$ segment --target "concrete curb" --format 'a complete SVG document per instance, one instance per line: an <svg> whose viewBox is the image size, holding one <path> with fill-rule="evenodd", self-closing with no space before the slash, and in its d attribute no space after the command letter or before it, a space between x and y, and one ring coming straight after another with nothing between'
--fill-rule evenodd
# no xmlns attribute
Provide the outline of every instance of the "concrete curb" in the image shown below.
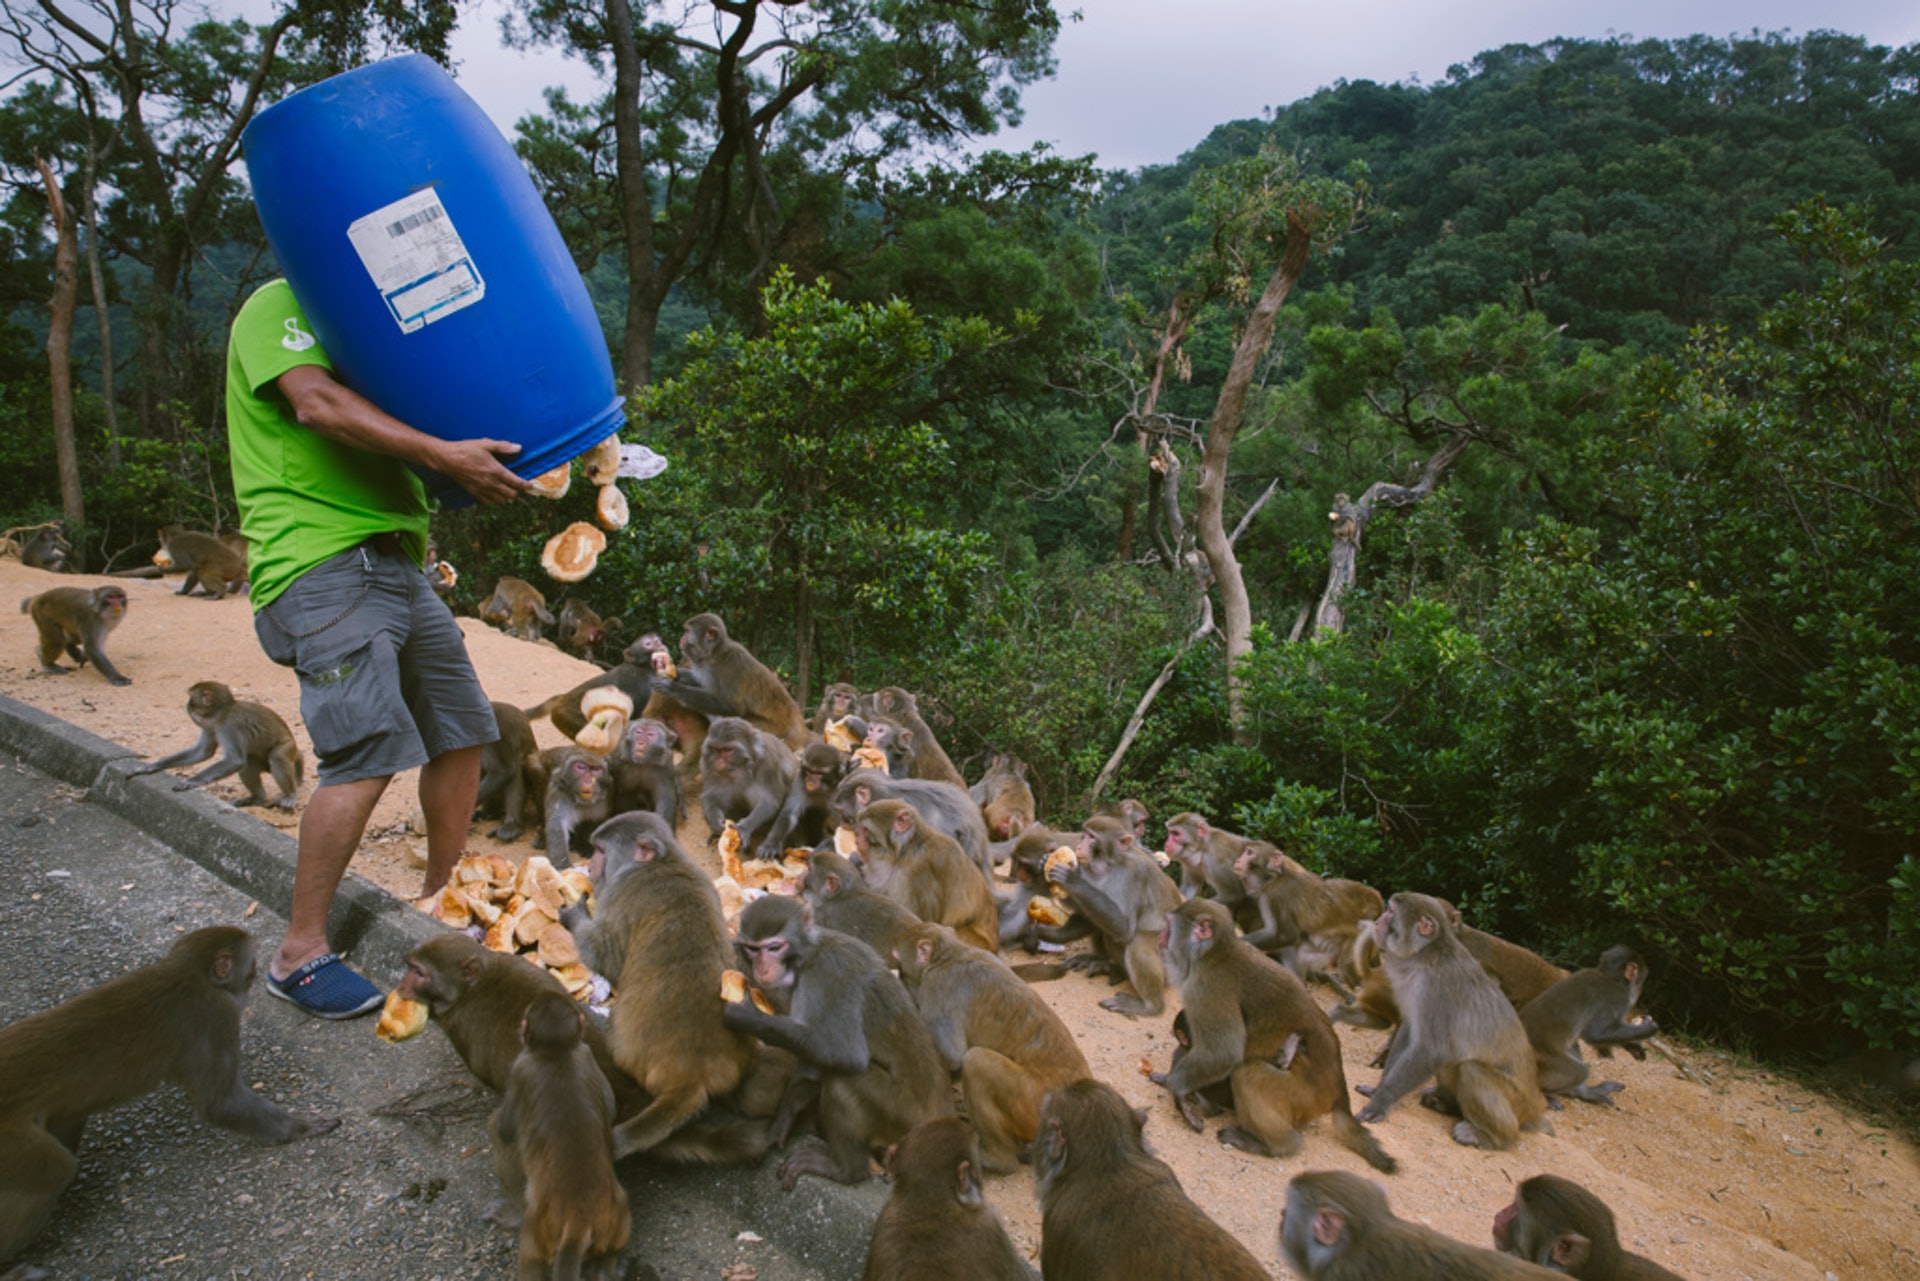
<svg viewBox="0 0 1920 1281"><path fill-rule="evenodd" d="M128 778L124 767L141 758L129 749L25 703L0 694L0 749L87 793L87 797L284 918L290 910L297 845L292 837L199 790L176 792L165 774ZM349 871L334 899L329 920L329 936L335 948L352 953L355 965L380 984L398 974L410 949L442 932L444 928L363 877Z"/></svg>

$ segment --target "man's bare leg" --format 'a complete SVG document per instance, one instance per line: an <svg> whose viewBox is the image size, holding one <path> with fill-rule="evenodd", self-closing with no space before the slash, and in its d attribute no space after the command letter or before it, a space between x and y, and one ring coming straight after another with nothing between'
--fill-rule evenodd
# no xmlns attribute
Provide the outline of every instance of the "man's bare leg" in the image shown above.
<svg viewBox="0 0 1920 1281"><path fill-rule="evenodd" d="M318 787L307 803L301 820L295 879L287 932L268 968L269 975L279 979L330 950L325 930L332 899L356 850L374 808L390 781L390 775Z"/></svg>
<svg viewBox="0 0 1920 1281"><path fill-rule="evenodd" d="M444 752L421 768L418 783L419 801L427 822L428 856L423 895L433 894L446 884L466 842L478 791L484 747L478 745Z"/></svg>

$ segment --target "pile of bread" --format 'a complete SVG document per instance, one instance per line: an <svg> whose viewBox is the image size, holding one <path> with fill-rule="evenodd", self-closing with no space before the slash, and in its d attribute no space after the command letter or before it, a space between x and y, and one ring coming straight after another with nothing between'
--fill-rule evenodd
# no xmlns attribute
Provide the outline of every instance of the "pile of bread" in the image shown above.
<svg viewBox="0 0 1920 1281"><path fill-rule="evenodd" d="M621 461L621 444L616 434L600 442L580 458L586 480L599 487L594 514L597 525L583 521L573 523L549 540L542 553L542 568L559 582L578 582L590 575L607 545L605 531L625 530L630 518L627 500L615 483ZM552 500L563 498L571 487L572 463L564 463L531 481L533 493Z"/></svg>
<svg viewBox="0 0 1920 1281"><path fill-rule="evenodd" d="M785 849L781 862L741 858L743 842L734 820L726 820L716 845L722 860L722 874L715 879L726 921L732 928L746 903L767 893L797 896L809 866L807 848Z"/></svg>
<svg viewBox="0 0 1920 1281"><path fill-rule="evenodd" d="M577 1000L591 999L593 975L580 958L571 933L558 922L562 908L589 895L591 884L584 868L556 869L545 856L530 855L520 867L499 854L477 854L461 859L444 890L414 905L454 929L483 929L483 945L498 952L522 954L551 971Z"/></svg>

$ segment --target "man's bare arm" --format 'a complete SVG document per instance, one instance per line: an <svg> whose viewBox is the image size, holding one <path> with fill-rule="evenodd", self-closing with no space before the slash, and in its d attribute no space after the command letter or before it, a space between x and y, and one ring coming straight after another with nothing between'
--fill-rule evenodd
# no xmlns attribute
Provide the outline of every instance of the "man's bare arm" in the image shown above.
<svg viewBox="0 0 1920 1281"><path fill-rule="evenodd" d="M428 435L395 418L343 384L322 366L307 365L295 367L276 378L276 386L290 403L298 423L332 440L416 464L446 475L483 504L510 501L530 485L512 473L498 459L520 452L518 444L483 438L449 441Z"/></svg>

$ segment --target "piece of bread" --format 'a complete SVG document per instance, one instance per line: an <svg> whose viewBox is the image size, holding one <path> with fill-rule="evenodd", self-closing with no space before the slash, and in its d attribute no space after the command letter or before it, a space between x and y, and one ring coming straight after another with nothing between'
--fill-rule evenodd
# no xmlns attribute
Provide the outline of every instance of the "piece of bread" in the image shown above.
<svg viewBox="0 0 1920 1281"><path fill-rule="evenodd" d="M736 921L745 904L745 897L738 883L731 876L723 875L715 879L714 884L720 899L724 919L731 925Z"/></svg>
<svg viewBox="0 0 1920 1281"><path fill-rule="evenodd" d="M887 758L881 749L863 744L855 749L851 754L857 767L869 767L886 772L888 768Z"/></svg>
<svg viewBox="0 0 1920 1281"><path fill-rule="evenodd" d="M836 851L844 857L852 857L858 850L857 838L852 828L841 826L835 829L833 837L833 844Z"/></svg>
<svg viewBox="0 0 1920 1281"><path fill-rule="evenodd" d="M431 914L440 921L456 929L463 929L473 922L470 903L465 893L458 887L449 884L437 896Z"/></svg>
<svg viewBox="0 0 1920 1281"><path fill-rule="evenodd" d="M540 963L550 968L560 968L583 962L570 931L560 924L555 923L547 926L540 935L537 946L537 957Z"/></svg>
<svg viewBox="0 0 1920 1281"><path fill-rule="evenodd" d="M749 999L762 1013L773 1014L777 1011L759 990L748 988L745 974L735 970L727 970L722 973L721 998L728 1003L737 1004Z"/></svg>
<svg viewBox="0 0 1920 1281"><path fill-rule="evenodd" d="M376 1027L376 1035L381 1039L394 1043L402 1042L418 1034L427 1026L430 1014L428 1007L423 1003L406 998L396 988L387 998Z"/></svg>
<svg viewBox="0 0 1920 1281"><path fill-rule="evenodd" d="M651 653L651 663L653 671L665 679L672 680L677 678L677 667L670 654L663 650L656 650Z"/></svg>
<svg viewBox="0 0 1920 1281"><path fill-rule="evenodd" d="M748 884L741 857L743 839L733 820L726 819L717 842L717 848L722 860L723 873L745 888Z"/></svg>
<svg viewBox="0 0 1920 1281"><path fill-rule="evenodd" d="M557 915L548 911L536 901L529 901L516 918L514 936L520 947L537 946L546 930L557 925Z"/></svg>
<svg viewBox="0 0 1920 1281"><path fill-rule="evenodd" d="M621 442L616 434L604 439L580 456L585 478L591 483L598 486L611 486L616 478L621 459Z"/></svg>
<svg viewBox="0 0 1920 1281"><path fill-rule="evenodd" d="M622 491L615 485L607 484L600 487L595 508L595 519L603 529L616 532L626 529L630 516L628 501Z"/></svg>
<svg viewBox="0 0 1920 1281"><path fill-rule="evenodd" d="M558 979L569 994L582 1000L592 983L592 971L581 962L576 962L565 966L549 967L552 974Z"/></svg>
<svg viewBox="0 0 1920 1281"><path fill-rule="evenodd" d="M591 574L607 544L605 534L594 525L584 522L575 522L549 540L543 549L541 563L545 572L557 582L580 582Z"/></svg>
<svg viewBox="0 0 1920 1281"><path fill-rule="evenodd" d="M560 892L567 903L575 903L587 897L591 893L592 887L591 877L585 868L569 868L560 872Z"/></svg>
<svg viewBox="0 0 1920 1281"><path fill-rule="evenodd" d="M1048 881L1052 895L1056 898L1064 896L1064 887L1052 881L1048 873L1057 866L1073 869L1079 865L1077 851L1071 846L1063 845L1058 847L1048 855L1043 866L1043 877Z"/></svg>
<svg viewBox="0 0 1920 1281"><path fill-rule="evenodd" d="M1071 914L1063 905L1048 897L1037 896L1029 900L1027 907L1027 914L1030 920L1041 925L1056 927L1066 924Z"/></svg>
<svg viewBox="0 0 1920 1281"><path fill-rule="evenodd" d="M541 497L553 500L557 500L565 496L570 486L571 474L571 465L564 463L533 479L530 483L531 492Z"/></svg>
<svg viewBox="0 0 1920 1281"><path fill-rule="evenodd" d="M490 885L484 883L462 887L461 892L466 901L469 914L473 923L489 926L499 921L503 910L492 902Z"/></svg>
<svg viewBox="0 0 1920 1281"><path fill-rule="evenodd" d="M536 903L551 916L557 917L560 908L568 901L562 875L544 855L529 855L522 866L515 883L515 891Z"/></svg>
<svg viewBox="0 0 1920 1281"><path fill-rule="evenodd" d="M603 756L610 754L625 735L627 727L627 715L616 707L604 707L593 714L575 737L576 745L587 751Z"/></svg>
<svg viewBox="0 0 1920 1281"><path fill-rule="evenodd" d="M827 744L844 753L852 753L861 743L845 724L845 718L828 720L823 731L823 738Z"/></svg>
<svg viewBox="0 0 1920 1281"><path fill-rule="evenodd" d="M153 564L164 569L174 569L174 561L163 545L152 557Z"/></svg>
<svg viewBox="0 0 1920 1281"><path fill-rule="evenodd" d="M428 569L429 576L435 580L438 590L451 590L457 583L458 578L457 569L449 562L442 559L433 563Z"/></svg>

